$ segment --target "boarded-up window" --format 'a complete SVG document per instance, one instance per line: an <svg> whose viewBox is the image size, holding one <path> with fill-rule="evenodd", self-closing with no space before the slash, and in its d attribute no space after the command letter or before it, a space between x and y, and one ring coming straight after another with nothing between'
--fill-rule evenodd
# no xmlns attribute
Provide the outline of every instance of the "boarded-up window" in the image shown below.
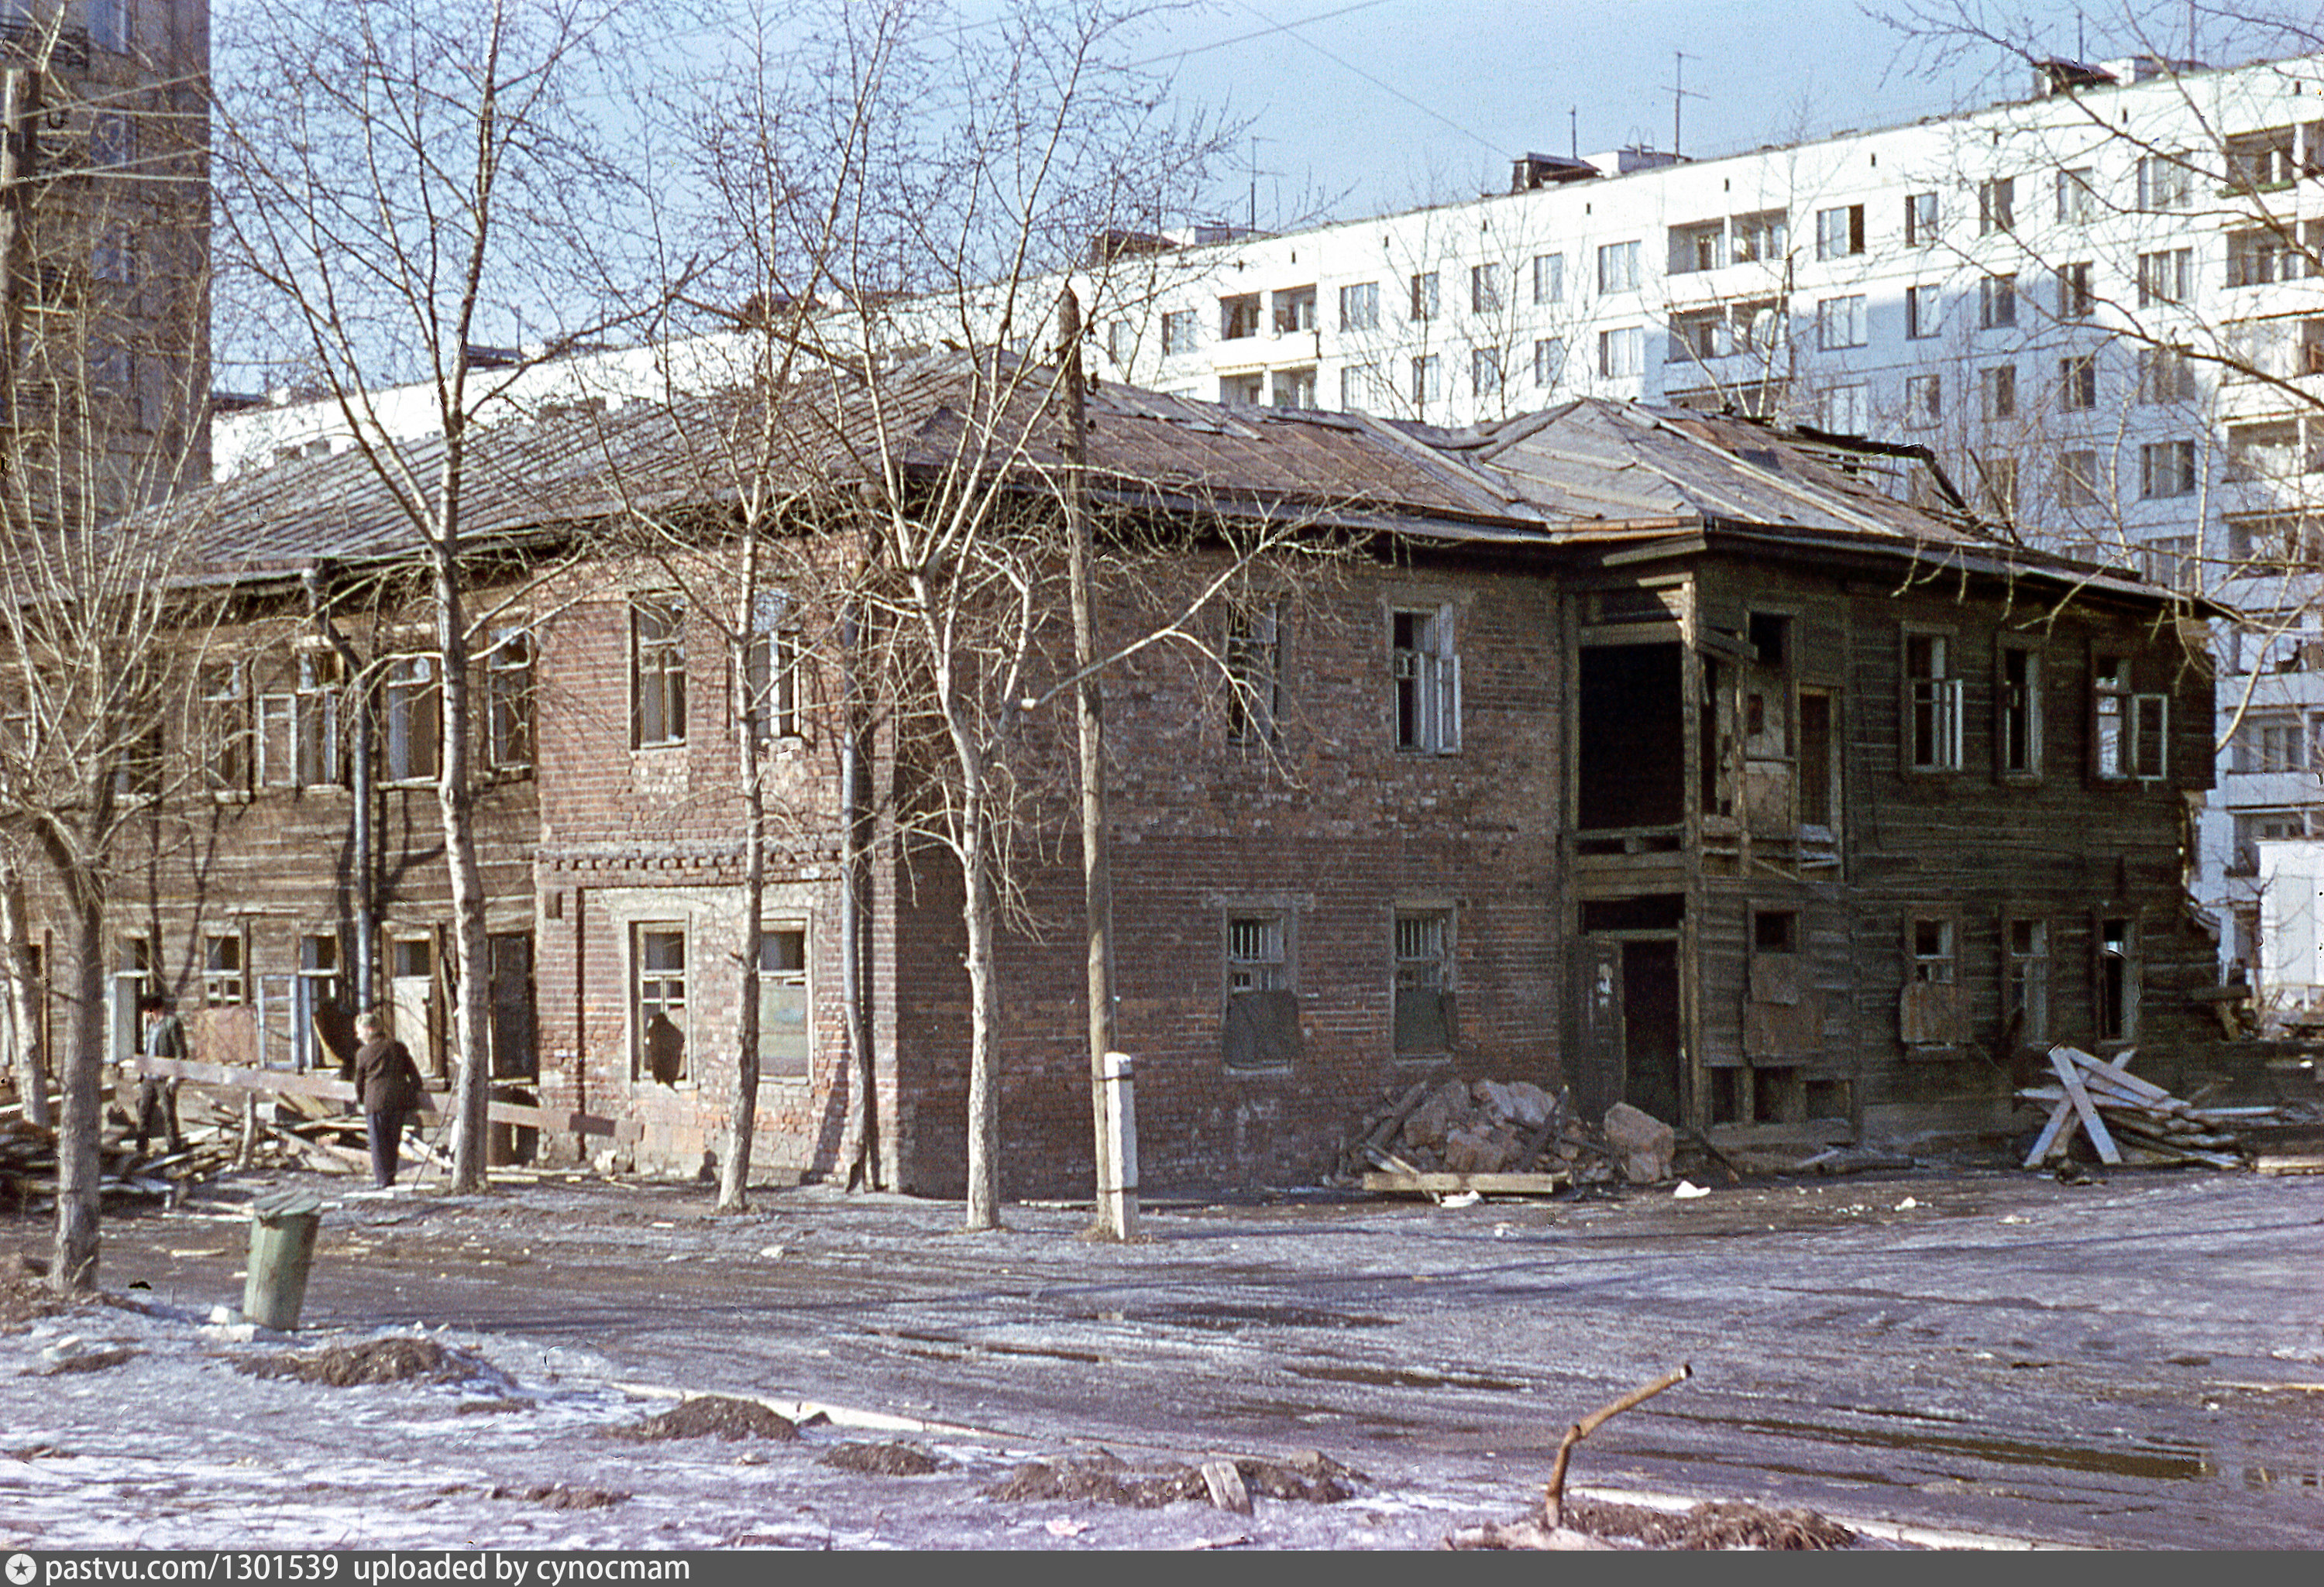
<svg viewBox="0 0 2324 1587"><path fill-rule="evenodd" d="M1398 1055L1449 1052L1456 1038L1455 1005L1452 977L1452 920L1449 910L1405 910L1395 916L1394 1047Z"/></svg>
<svg viewBox="0 0 2324 1587"><path fill-rule="evenodd" d="M1231 1069L1288 1066L1300 1049L1299 1009L1292 979L1287 915L1281 911L1251 911L1231 914L1225 922L1225 1005L1223 1061Z"/></svg>
<svg viewBox="0 0 2324 1587"><path fill-rule="evenodd" d="M1907 1047L1951 1047L1962 1040L1958 967L1959 921L1948 915L1908 916L1904 926L1905 980L1900 1001L1900 1036Z"/></svg>
<svg viewBox="0 0 2324 1587"><path fill-rule="evenodd" d="M1744 1051L1754 1060L1799 1057L1819 1052L1822 1045L1823 1001L1821 991L1812 984L1810 959L1804 952L1803 916L1797 909L1754 909L1750 915L1750 945L1744 1014Z"/></svg>

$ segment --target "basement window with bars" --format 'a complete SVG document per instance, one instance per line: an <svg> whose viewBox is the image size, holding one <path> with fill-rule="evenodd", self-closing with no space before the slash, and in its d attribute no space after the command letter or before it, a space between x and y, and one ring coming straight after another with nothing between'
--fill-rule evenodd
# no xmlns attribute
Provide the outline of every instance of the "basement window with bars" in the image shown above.
<svg viewBox="0 0 2324 1587"><path fill-rule="evenodd" d="M1292 1063L1300 1052L1301 1036L1296 990L1294 983L1290 911L1273 908L1231 909L1224 918L1224 972L1223 1063L1230 1069L1280 1068Z"/></svg>
<svg viewBox="0 0 2324 1587"><path fill-rule="evenodd" d="M1398 1057L1435 1056L1451 1052L1457 1036L1453 980L1453 922L1450 909L1399 909L1394 914L1394 1051Z"/></svg>

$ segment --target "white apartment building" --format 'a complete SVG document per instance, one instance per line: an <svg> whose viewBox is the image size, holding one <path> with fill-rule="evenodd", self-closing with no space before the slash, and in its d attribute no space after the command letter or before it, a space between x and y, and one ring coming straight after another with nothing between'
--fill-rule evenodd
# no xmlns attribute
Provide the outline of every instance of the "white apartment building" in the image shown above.
<svg viewBox="0 0 2324 1587"><path fill-rule="evenodd" d="M2198 898L2220 918L2224 946L2286 1003L2324 1002L2302 956L2264 949L2260 840L2324 840L2324 625L2316 608L2324 549L2324 57L2218 70L2142 60L2037 69L2028 98L1968 114L1691 162L1646 150L1517 161L1508 193L1311 230L1170 248L1151 295L1108 303L1103 281L1087 286L1112 372L1139 385L1222 401L1341 408L1452 427L1592 394L1720 408L1929 446L1970 504L2031 538L2238 605L2255 621L2214 637L2223 746L2218 789L2199 816Z"/></svg>
<svg viewBox="0 0 2324 1587"><path fill-rule="evenodd" d="M1104 373L1139 385L1217 401L1346 409L1449 427L1597 395L1733 410L1928 447L1965 499L2006 530L2229 604L2250 619L2213 633L2222 744L2217 790L2191 817L2198 900L2219 918L2223 946L2279 1003L2324 1005L2307 953L2265 946L2262 842L2272 874L2324 875L2324 56L2214 69L2148 59L2037 69L2025 98L1951 116L1693 161L1637 148L1579 159L1534 154L1516 161L1509 192L1279 235L1204 226L1173 238L1109 234L1074 280ZM748 367L747 350L715 338L544 364L512 380L508 408L655 396ZM219 472L345 440L336 405L275 405L219 420ZM381 392L377 422L400 434L432 428L431 403ZM932 341L936 328L900 305L890 312L896 339Z"/></svg>

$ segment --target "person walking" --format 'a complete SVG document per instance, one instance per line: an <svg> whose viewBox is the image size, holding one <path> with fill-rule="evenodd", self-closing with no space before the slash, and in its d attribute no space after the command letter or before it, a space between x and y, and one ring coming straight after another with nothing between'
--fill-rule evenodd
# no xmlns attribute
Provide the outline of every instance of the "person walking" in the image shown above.
<svg viewBox="0 0 2324 1587"><path fill-rule="evenodd" d="M357 1020L357 1035L362 1044L355 1058L354 1077L359 1105L364 1109L375 1186L384 1189L392 1186L397 1174L401 1135L419 1100L423 1080L406 1045L387 1036L382 1018L377 1012L367 1012Z"/></svg>
<svg viewBox="0 0 2324 1587"><path fill-rule="evenodd" d="M136 1119L136 1148L140 1158L147 1154L151 1136L158 1130L164 1135L167 1154L174 1155L185 1149L178 1112L179 1075L161 1075L148 1068L141 1071ZM139 1051L147 1059L184 1060L188 1056L182 1024L161 995L148 992L139 999L141 1023Z"/></svg>

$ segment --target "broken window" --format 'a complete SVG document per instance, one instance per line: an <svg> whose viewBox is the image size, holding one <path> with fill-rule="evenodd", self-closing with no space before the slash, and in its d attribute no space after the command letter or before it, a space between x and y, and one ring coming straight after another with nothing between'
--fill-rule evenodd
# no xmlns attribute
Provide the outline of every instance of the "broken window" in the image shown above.
<svg viewBox="0 0 2324 1587"><path fill-rule="evenodd" d="M1906 245L1923 247L1933 245L1939 239L1939 222L1938 196L1935 192L1908 194L1904 200L1904 235Z"/></svg>
<svg viewBox="0 0 2324 1587"><path fill-rule="evenodd" d="M1724 263L1725 226L1723 221L1713 220L1669 228L1668 272L1674 275L1715 270Z"/></svg>
<svg viewBox="0 0 2324 1587"><path fill-rule="evenodd" d="M641 923L632 928L634 1077L672 1085L687 1078L687 932L683 923Z"/></svg>
<svg viewBox="0 0 2324 1587"><path fill-rule="evenodd" d="M1636 290L1639 284L1640 245L1637 240L1601 245L1598 250L1598 289L1602 292Z"/></svg>
<svg viewBox="0 0 2324 1587"><path fill-rule="evenodd" d="M2014 225L2015 178L1996 178L1980 181L1978 186L1979 217L1978 232L1980 236L2010 230Z"/></svg>
<svg viewBox="0 0 2324 1587"><path fill-rule="evenodd" d="M1819 260L1830 260L1864 253L1866 246L1865 206L1861 203L1820 210L1817 215L1817 256Z"/></svg>
<svg viewBox="0 0 2324 1587"><path fill-rule="evenodd" d="M2059 364L2059 407L2066 411L2088 411L2097 406L2097 354L2087 354L2061 358Z"/></svg>
<svg viewBox="0 0 2324 1587"><path fill-rule="evenodd" d="M1395 687L1396 743L1399 750L1447 754L1461 748L1460 659L1454 645L1453 615L1449 604L1432 611L1398 611L1392 614L1392 672Z"/></svg>
<svg viewBox="0 0 2324 1587"><path fill-rule="evenodd" d="M2129 1042L2137 1039L2141 973L2137 921L2133 918L2100 916L2094 922L2093 998L2096 1032L2099 1042Z"/></svg>
<svg viewBox="0 0 2324 1587"><path fill-rule="evenodd" d="M1223 653L1229 689L1227 702L1227 736L1230 743L1241 744L1268 743L1275 741L1280 700L1281 660L1277 605L1269 603L1249 609L1230 610Z"/></svg>
<svg viewBox="0 0 2324 1587"><path fill-rule="evenodd" d="M1953 771L1960 770L1962 752L1962 679L1953 674L1950 663L1950 638L1945 634L1907 632L1904 639L1906 728L1904 736L1907 768L1916 771Z"/></svg>
<svg viewBox="0 0 2324 1587"><path fill-rule="evenodd" d="M1803 834L1829 842L1839 835L1840 804L1840 765L1835 748L1836 698L1829 691L1803 689L1798 696L1798 816Z"/></svg>
<svg viewBox="0 0 2324 1587"><path fill-rule="evenodd" d="M202 979L203 1001L206 1006L239 1006L247 1002L245 941L241 933L217 933L206 935Z"/></svg>
<svg viewBox="0 0 2324 1587"><path fill-rule="evenodd" d="M198 687L202 716L200 738L205 752L202 770L208 789L218 793L242 793L249 789L252 740L249 702L243 665L237 661L204 663L199 671Z"/></svg>
<svg viewBox="0 0 2324 1587"><path fill-rule="evenodd" d="M2046 920L2007 918L2003 922L2004 949L2003 1009L2006 1044L2016 1047L2046 1047L2051 1038L2049 989L2052 970L2049 924Z"/></svg>
<svg viewBox="0 0 2324 1587"><path fill-rule="evenodd" d="M1379 285L1376 281L1342 286L1339 290L1340 329L1344 332L1376 329L1379 324Z"/></svg>
<svg viewBox="0 0 2324 1587"><path fill-rule="evenodd" d="M1398 1056L1449 1052L1456 1038L1452 975L1452 914L1449 909L1398 910L1394 916L1394 1048Z"/></svg>
<svg viewBox="0 0 2324 1587"><path fill-rule="evenodd" d="M1932 912L1910 916L1905 920L1905 983L1900 1001L1900 1035L1904 1044L1913 1047L1952 1047L1961 1040L1959 975L1959 921L1951 915Z"/></svg>
<svg viewBox="0 0 2324 1587"><path fill-rule="evenodd" d="M2100 653L2093 656L2092 703L2094 769L2096 776L2106 780L2159 780L2167 774L2168 696L2159 693L2137 693L2133 690L2131 661L2126 656Z"/></svg>
<svg viewBox="0 0 2324 1587"><path fill-rule="evenodd" d="M1220 300L1221 336L1225 340L1243 339L1259 336L1260 328L1261 299L1258 292L1224 297Z"/></svg>
<svg viewBox="0 0 2324 1587"><path fill-rule="evenodd" d="M2017 322L2016 277L2013 272L1986 275L1979 281L1979 328L1985 329L2014 328Z"/></svg>
<svg viewBox="0 0 2324 1587"><path fill-rule="evenodd" d="M1229 1068L1276 1067L1288 1065L1299 1055L1300 1035L1297 996L1292 975L1288 913L1278 909L1230 912L1225 920L1224 968L1226 996L1223 1026L1223 1061Z"/></svg>
<svg viewBox="0 0 2324 1587"><path fill-rule="evenodd" d="M760 1007L758 1068L761 1077L805 1078L809 1075L812 1042L806 926L802 923L777 923L761 927L758 986Z"/></svg>
<svg viewBox="0 0 2324 1587"><path fill-rule="evenodd" d="M1731 221L1731 257L1736 263L1781 262L1787 249L1787 215L1783 209L1771 209L1734 217Z"/></svg>
<svg viewBox="0 0 2324 1587"><path fill-rule="evenodd" d="M631 743L632 748L654 748L685 743L687 736L685 608L675 597L647 597L635 600L631 606L632 708Z"/></svg>
<svg viewBox="0 0 2324 1587"><path fill-rule="evenodd" d="M383 778L389 782L424 780L438 775L441 709L433 656L407 656L391 660L384 674L382 706Z"/></svg>
<svg viewBox="0 0 2324 1587"><path fill-rule="evenodd" d="M1583 645L1579 657L1576 800L1576 825L1584 831L1676 826L1685 818L1684 701L1682 649L1675 643ZM1714 755L1706 755L1703 774L1707 782L1714 775ZM1701 713L1707 734L1715 713L1707 703ZM1657 621L1668 622L1668 614L1655 602ZM1717 690L1714 683L1706 685L1706 699Z"/></svg>
<svg viewBox="0 0 2324 1587"><path fill-rule="evenodd" d="M1809 958L1805 955L1802 914L1797 909L1750 909L1744 1023L1744 1050L1755 1063L1813 1056L1822 1047L1823 1001L1821 991L1812 983Z"/></svg>
<svg viewBox="0 0 2324 1587"><path fill-rule="evenodd" d="M2004 776L2026 777L2038 776L2042 767L2043 730L2041 657L2036 650L2022 644L2004 642L1997 652L1995 691L1997 770Z"/></svg>
<svg viewBox="0 0 2324 1587"><path fill-rule="evenodd" d="M530 629L513 628L495 631L485 660L484 745L486 767L501 773L530 770L533 755L533 643Z"/></svg>
<svg viewBox="0 0 2324 1587"><path fill-rule="evenodd" d="M1272 296L1273 330L1278 336L1311 332L1316 329L1316 290L1312 284L1297 288L1275 291Z"/></svg>

